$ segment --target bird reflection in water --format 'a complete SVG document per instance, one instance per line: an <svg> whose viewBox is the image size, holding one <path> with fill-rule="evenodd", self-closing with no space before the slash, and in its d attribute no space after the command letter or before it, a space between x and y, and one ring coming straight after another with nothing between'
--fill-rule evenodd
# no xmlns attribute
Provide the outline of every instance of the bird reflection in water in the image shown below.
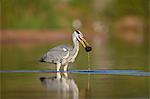
<svg viewBox="0 0 150 99"><path fill-rule="evenodd" d="M78 99L79 92L78 87L75 82L74 79L70 78L66 72L64 73L57 72L56 75L57 76L51 77L40 77L40 80L44 87L45 86L48 90L49 91L56 92L56 93L58 97L58 98L63 99Z"/></svg>

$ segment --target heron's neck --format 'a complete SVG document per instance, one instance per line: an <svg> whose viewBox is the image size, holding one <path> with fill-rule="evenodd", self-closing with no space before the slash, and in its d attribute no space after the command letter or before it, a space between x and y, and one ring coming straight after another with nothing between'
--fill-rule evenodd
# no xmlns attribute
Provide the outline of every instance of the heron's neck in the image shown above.
<svg viewBox="0 0 150 99"><path fill-rule="evenodd" d="M73 56L74 54L76 58L77 55L79 50L79 43L77 39L73 39L74 46L73 49Z"/></svg>

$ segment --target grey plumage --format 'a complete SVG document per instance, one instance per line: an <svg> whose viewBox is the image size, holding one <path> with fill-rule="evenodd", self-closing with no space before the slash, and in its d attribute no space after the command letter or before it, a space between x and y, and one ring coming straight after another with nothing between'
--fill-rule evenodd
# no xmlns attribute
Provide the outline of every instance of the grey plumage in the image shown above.
<svg viewBox="0 0 150 99"><path fill-rule="evenodd" d="M62 63L63 58L64 60L64 56L65 56L69 53L67 52L71 53L73 49L73 47L69 45L62 45L55 47L51 49L45 54L44 55L41 59L40 61L43 62L53 63L56 64L58 62Z"/></svg>

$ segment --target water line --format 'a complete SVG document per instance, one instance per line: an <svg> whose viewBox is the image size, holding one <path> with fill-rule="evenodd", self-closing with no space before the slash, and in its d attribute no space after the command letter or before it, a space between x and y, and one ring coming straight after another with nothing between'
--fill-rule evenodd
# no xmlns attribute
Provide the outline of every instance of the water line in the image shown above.
<svg viewBox="0 0 150 99"><path fill-rule="evenodd" d="M88 54L88 70L92 69L91 68L90 59L90 52L86 53Z"/></svg>
<svg viewBox="0 0 150 99"><path fill-rule="evenodd" d="M88 73L88 79L87 88L90 93L90 82L91 78L90 77L90 73ZM88 68L89 72L91 68L90 57L90 52L88 52Z"/></svg>

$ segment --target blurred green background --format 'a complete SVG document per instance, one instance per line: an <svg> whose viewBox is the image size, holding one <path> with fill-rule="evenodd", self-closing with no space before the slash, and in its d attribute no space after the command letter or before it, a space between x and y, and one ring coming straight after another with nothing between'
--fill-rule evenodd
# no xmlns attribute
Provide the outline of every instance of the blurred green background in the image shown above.
<svg viewBox="0 0 150 99"><path fill-rule="evenodd" d="M39 58L49 49L60 44L67 43L71 44L71 34L73 30L78 29L82 31L89 42L92 46L93 50L91 54L91 64L93 65L92 69L141 69L147 71L149 66L148 61L148 27L149 23L148 8L148 0L81 0L30 0L0 0L1 8L1 14L0 18L1 28L1 69L29 69L42 68L38 62ZM82 61L77 58L77 62L75 62L79 65L74 68L85 68L87 64L87 58L82 58ZM88 56L81 47L79 57L83 57Z"/></svg>
<svg viewBox="0 0 150 99"><path fill-rule="evenodd" d="M49 49L61 44L72 44L71 35L75 29L81 30L93 49L90 53L90 62L88 60L88 55L82 47L80 47L80 51L76 60L73 64L69 64L69 70L82 69L88 69L89 63L91 69L96 70L100 69L129 70L139 70L150 71L148 58L149 54L149 49L148 45L149 41L149 33L148 29L149 25L149 0L0 0L0 57L1 55L0 64L0 70L40 70L55 69L55 66L48 64L39 62L40 57ZM143 77L112 75L91 75L91 88L87 89L87 74L72 74L74 77L80 90L79 95L80 99L103 99L110 99L112 96L114 99L127 98L142 98L147 99L149 96L149 77ZM40 95L44 99L50 99L52 95L57 96L57 93L50 93L44 89L39 81L39 76L50 76L55 74L45 73L8 73L1 73L0 77L2 78L1 82L2 96L3 99L25 99L33 97L37 99L41 99Z"/></svg>
<svg viewBox="0 0 150 99"><path fill-rule="evenodd" d="M101 20L106 21L110 21L109 23L113 22L124 16L131 15L137 16L144 20L142 21L148 22L148 0L81 0L83 1L77 0L42 0L44 1L38 0L0 0L1 4L1 19L2 27L0 28L8 29L13 28L17 29L19 28L24 29L28 29L35 28L33 29L46 28L51 29L58 28L56 29L63 28L68 28L72 27L71 25L72 21L76 18L80 19L83 23L83 24L87 25L89 22L88 26L89 25L94 21Z"/></svg>

